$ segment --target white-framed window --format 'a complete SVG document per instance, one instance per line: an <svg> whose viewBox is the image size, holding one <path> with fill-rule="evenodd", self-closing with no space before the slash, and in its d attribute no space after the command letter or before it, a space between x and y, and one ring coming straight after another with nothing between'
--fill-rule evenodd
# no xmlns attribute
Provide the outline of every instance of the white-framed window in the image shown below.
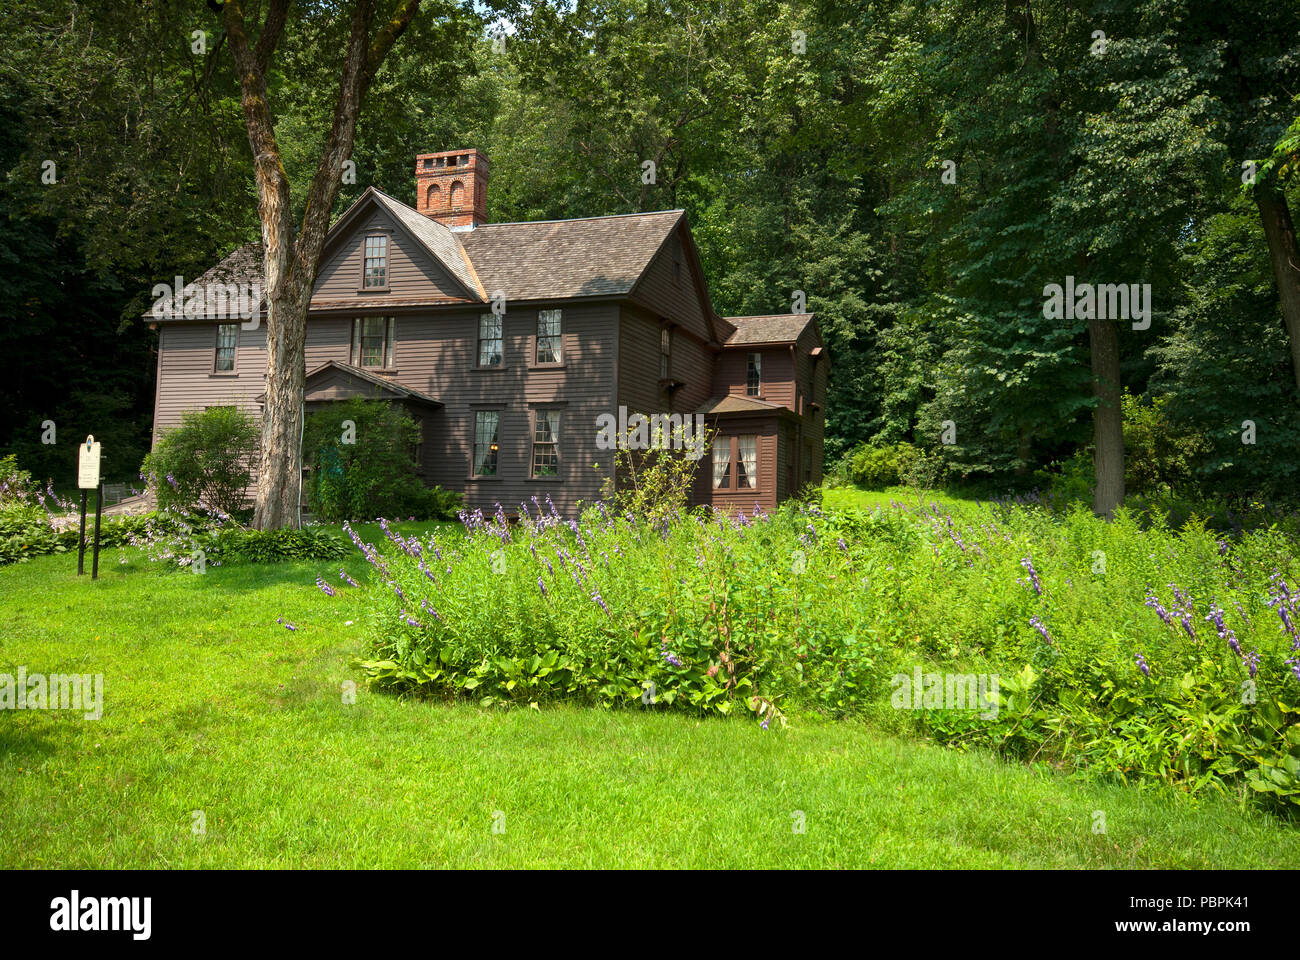
<svg viewBox="0 0 1300 960"><path fill-rule="evenodd" d="M562 359L562 311L558 309L538 311L535 363L539 364L560 363Z"/></svg>
<svg viewBox="0 0 1300 960"><path fill-rule="evenodd" d="M499 366L503 364L503 324L502 317L493 313L481 314L479 325L479 340L478 365L482 367Z"/></svg>
<svg viewBox="0 0 1300 960"><path fill-rule="evenodd" d="M387 237L383 235L366 236L364 243L363 287L369 289L383 289L388 287L387 256Z"/></svg>
<svg viewBox="0 0 1300 960"><path fill-rule="evenodd" d="M500 412L493 410L475 412L475 435L473 451L473 476L496 476L497 470L499 443L499 432Z"/></svg>
<svg viewBox="0 0 1300 960"><path fill-rule="evenodd" d="M354 320L351 356L353 366L388 369L392 367L393 347L395 332L395 317L362 317Z"/></svg>
<svg viewBox="0 0 1300 960"><path fill-rule="evenodd" d="M558 476L558 442L560 426L560 410L543 408L535 411L534 436L532 465L533 477L551 477Z"/></svg>
<svg viewBox="0 0 1300 960"><path fill-rule="evenodd" d="M713 489L730 489L731 437L718 436L715 440L712 450L713 464Z"/></svg>
<svg viewBox="0 0 1300 960"><path fill-rule="evenodd" d="M235 359L238 340L239 323L232 324L218 324L217 329L217 335L214 370L218 372L233 372L235 367Z"/></svg>
<svg viewBox="0 0 1300 960"><path fill-rule="evenodd" d="M757 436L737 436L737 489L752 489L757 487Z"/></svg>
<svg viewBox="0 0 1300 960"><path fill-rule="evenodd" d="M746 390L747 396L759 397L761 386L762 357L760 352L748 353L747 370Z"/></svg>

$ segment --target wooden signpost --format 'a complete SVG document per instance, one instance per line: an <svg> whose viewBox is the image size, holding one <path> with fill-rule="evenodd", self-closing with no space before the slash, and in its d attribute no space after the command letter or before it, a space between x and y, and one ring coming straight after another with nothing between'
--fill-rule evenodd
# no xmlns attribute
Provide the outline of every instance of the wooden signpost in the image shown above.
<svg viewBox="0 0 1300 960"><path fill-rule="evenodd" d="M101 444L95 441L92 435L88 435L84 444L79 446L78 471L78 486L81 492L78 562L78 575L84 574L84 564L87 499L87 491L94 488L97 492L92 568L92 579L97 579L100 532L103 497L100 488L100 474Z"/></svg>

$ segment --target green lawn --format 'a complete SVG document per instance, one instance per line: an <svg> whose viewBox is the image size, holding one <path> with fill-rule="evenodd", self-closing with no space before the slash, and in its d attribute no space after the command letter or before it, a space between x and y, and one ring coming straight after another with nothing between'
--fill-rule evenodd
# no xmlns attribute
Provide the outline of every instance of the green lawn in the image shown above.
<svg viewBox="0 0 1300 960"><path fill-rule="evenodd" d="M104 719L91 722L69 712L4 711L0 716L0 867L302 867L377 866L754 867L1267 867L1300 863L1300 832L1220 800L1197 805L1163 791L1085 785L987 757L886 737L860 724L800 722L764 733L751 720L701 721L682 716L569 708L504 711L396 699L360 689L352 706L339 693L361 644L355 603L337 577L338 564L210 567L204 576L150 566L134 551L109 550L98 582L75 577L75 556L51 556L0 569L0 671L103 673L106 686ZM330 600L312 584L317 573L342 589ZM195 810L206 816L206 835L191 832ZM1093 811L1104 811L1107 833L1093 833ZM796 810L806 817L806 833L794 832ZM364 563L347 562L359 580Z"/></svg>
<svg viewBox="0 0 1300 960"><path fill-rule="evenodd" d="M893 503L914 507L920 504L926 505L937 503L950 509L960 510L975 505L975 499L938 490L920 492L914 488L903 486L893 486L880 490L868 490L853 486L825 487L823 504L828 509L858 508L868 510L878 507L887 508Z"/></svg>

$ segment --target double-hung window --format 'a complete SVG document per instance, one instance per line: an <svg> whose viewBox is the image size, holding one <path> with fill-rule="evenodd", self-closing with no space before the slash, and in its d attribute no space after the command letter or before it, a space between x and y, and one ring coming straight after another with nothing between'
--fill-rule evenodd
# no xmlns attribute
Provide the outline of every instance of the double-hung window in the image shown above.
<svg viewBox="0 0 1300 960"><path fill-rule="evenodd" d="M750 353L748 355L746 389L747 396L755 397L759 396L761 385L761 353Z"/></svg>
<svg viewBox="0 0 1300 960"><path fill-rule="evenodd" d="M393 347L395 328L395 317L362 317L354 320L351 354L354 366L388 369L392 367Z"/></svg>
<svg viewBox="0 0 1300 960"><path fill-rule="evenodd" d="M499 427L500 415L499 411L481 411L475 411L475 430L473 452L473 475L477 477L489 477L496 476L497 472L499 441Z"/></svg>
<svg viewBox="0 0 1300 960"><path fill-rule="evenodd" d="M214 368L215 372L234 372L235 358L238 339L239 324L235 324L218 324L217 329L217 337Z"/></svg>
<svg viewBox="0 0 1300 960"><path fill-rule="evenodd" d="M540 364L560 363L562 359L562 310L539 310L537 329L535 363Z"/></svg>
<svg viewBox="0 0 1300 960"><path fill-rule="evenodd" d="M479 340L478 365L482 367L501 366L503 362L503 322L502 317L491 313L481 315L479 325Z"/></svg>
<svg viewBox="0 0 1300 960"><path fill-rule="evenodd" d="M388 285L387 256L387 237L382 235L366 236L364 243L363 288L368 289L387 289Z"/></svg>
<svg viewBox="0 0 1300 960"><path fill-rule="evenodd" d="M540 409L535 412L533 455L533 477L553 477L558 475L558 443L560 423L560 411L556 409Z"/></svg>

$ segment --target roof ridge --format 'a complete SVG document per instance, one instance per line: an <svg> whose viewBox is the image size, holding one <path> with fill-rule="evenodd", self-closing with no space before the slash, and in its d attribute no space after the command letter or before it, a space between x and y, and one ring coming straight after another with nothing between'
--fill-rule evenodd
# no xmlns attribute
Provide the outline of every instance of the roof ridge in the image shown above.
<svg viewBox="0 0 1300 960"><path fill-rule="evenodd" d="M667 214L685 214L685 209L674 209L617 214L545 220L513 221L480 224L475 230L493 227L525 225L534 225L581 222L586 221L653 216Z"/></svg>

